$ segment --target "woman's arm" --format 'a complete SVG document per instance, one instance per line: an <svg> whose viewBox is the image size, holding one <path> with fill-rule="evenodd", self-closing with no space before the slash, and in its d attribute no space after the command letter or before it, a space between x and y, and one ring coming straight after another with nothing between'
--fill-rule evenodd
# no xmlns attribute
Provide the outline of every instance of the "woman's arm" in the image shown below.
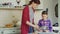
<svg viewBox="0 0 60 34"><path fill-rule="evenodd" d="M48 24L48 30L44 30L47 32L52 32L52 25L50 20L48 21L49 23L48 22L49 26Z"/></svg>
<svg viewBox="0 0 60 34"><path fill-rule="evenodd" d="M35 25L31 23L28 21L27 20L26 24L35 28L39 31L40 30L38 25Z"/></svg>
<svg viewBox="0 0 60 34"><path fill-rule="evenodd" d="M28 21L26 21L26 24L33 27L37 27L36 26Z"/></svg>

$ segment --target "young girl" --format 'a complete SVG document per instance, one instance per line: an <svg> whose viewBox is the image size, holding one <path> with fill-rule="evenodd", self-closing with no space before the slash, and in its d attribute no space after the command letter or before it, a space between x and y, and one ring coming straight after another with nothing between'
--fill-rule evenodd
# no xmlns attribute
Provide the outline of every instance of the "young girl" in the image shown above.
<svg viewBox="0 0 60 34"><path fill-rule="evenodd" d="M52 26L51 22L48 18L48 12L47 11L43 11L42 14L42 19L38 21L40 22L38 24L41 30L39 31L44 32L52 32Z"/></svg>
<svg viewBox="0 0 60 34"><path fill-rule="evenodd" d="M33 33L34 32L34 28L38 29L39 28L35 25L34 24L34 11L35 13L34 8L36 7L40 4L40 0L32 0L28 3L30 4L28 5L23 9L22 18L21 30L21 34L26 34Z"/></svg>

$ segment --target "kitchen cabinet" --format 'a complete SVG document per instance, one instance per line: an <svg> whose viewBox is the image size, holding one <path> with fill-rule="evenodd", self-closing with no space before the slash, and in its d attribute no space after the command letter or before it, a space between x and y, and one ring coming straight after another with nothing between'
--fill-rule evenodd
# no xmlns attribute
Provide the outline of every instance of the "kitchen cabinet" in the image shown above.
<svg viewBox="0 0 60 34"><path fill-rule="evenodd" d="M0 34L2 34L2 31L0 29Z"/></svg>
<svg viewBox="0 0 60 34"><path fill-rule="evenodd" d="M20 30L6 30L2 33L5 34L20 34Z"/></svg>
<svg viewBox="0 0 60 34"><path fill-rule="evenodd" d="M20 34L20 28L16 27L17 28L0 28L0 34Z"/></svg>

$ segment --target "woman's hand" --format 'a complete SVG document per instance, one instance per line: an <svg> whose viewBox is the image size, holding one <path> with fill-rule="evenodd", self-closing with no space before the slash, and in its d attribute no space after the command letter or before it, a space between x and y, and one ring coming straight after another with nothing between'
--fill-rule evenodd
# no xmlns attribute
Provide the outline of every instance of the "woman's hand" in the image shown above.
<svg viewBox="0 0 60 34"><path fill-rule="evenodd" d="M43 30L40 30L40 32L43 32Z"/></svg>
<svg viewBox="0 0 60 34"><path fill-rule="evenodd" d="M27 20L26 24L33 27L39 31L40 31L40 29L38 25L35 25L31 23L28 21Z"/></svg>
<svg viewBox="0 0 60 34"><path fill-rule="evenodd" d="M45 30L45 32L49 32L49 30Z"/></svg>
<svg viewBox="0 0 60 34"><path fill-rule="evenodd" d="M40 30L40 29L38 25L35 25L35 27L39 32Z"/></svg>

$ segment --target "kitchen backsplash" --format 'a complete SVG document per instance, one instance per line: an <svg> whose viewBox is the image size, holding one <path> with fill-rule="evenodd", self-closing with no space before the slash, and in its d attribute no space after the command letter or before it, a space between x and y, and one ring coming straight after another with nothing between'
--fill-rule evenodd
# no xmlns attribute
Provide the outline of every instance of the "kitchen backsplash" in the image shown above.
<svg viewBox="0 0 60 34"><path fill-rule="evenodd" d="M21 11L17 10L13 11L15 10L9 10L11 11L5 10L0 10L0 27L2 27L3 25L3 27L7 24L12 23L12 22L14 19L17 20L19 21L17 22L21 21ZM15 18L14 18L11 16L15 16Z"/></svg>

